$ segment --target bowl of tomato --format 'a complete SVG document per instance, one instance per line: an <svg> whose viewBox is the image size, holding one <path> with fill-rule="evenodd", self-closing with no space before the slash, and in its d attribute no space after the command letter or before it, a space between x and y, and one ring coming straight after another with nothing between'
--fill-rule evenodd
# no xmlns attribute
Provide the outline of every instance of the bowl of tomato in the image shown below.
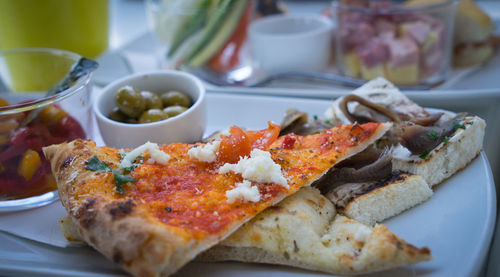
<svg viewBox="0 0 500 277"><path fill-rule="evenodd" d="M43 155L42 148L49 145L81 138L91 138L93 134L90 94L92 88L90 84L91 73L85 74L53 95L47 97L47 92L52 88L57 87L59 82L68 74L81 57L74 53L61 50L37 48L26 48L0 51L0 211L10 211L36 207L52 202L58 198L56 182L51 172L50 165Z"/></svg>

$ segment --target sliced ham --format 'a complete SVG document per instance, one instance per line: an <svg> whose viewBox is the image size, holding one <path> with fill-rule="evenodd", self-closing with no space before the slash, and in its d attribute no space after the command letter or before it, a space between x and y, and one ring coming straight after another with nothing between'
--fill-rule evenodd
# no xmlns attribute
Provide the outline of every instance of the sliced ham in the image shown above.
<svg viewBox="0 0 500 277"><path fill-rule="evenodd" d="M391 40L386 40L385 43L387 45L389 52L389 60L392 66L396 67L418 63L419 59L419 49L417 45L411 38L407 37L400 38Z"/></svg>

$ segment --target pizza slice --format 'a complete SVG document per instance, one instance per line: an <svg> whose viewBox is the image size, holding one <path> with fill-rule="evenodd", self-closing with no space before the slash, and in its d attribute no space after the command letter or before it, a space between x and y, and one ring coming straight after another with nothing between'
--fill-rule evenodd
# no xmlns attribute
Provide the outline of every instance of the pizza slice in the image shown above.
<svg viewBox="0 0 500 277"><path fill-rule="evenodd" d="M239 261L289 265L297 267L336 274L347 275L375 272L430 260L432 257L429 248L418 248L408 243L390 231L383 225L368 226L336 213L334 205L315 188L304 187L295 194L287 198L278 204L269 208L244 225L226 239L198 256L197 260L210 262L219 261Z"/></svg>
<svg viewBox="0 0 500 277"><path fill-rule="evenodd" d="M245 131L233 126L228 135L223 135L220 140L205 144L183 144L159 145L147 143L131 151L127 151L106 147L98 147L91 141L78 140L45 148L44 152L51 165L58 187L61 199L76 229L85 242L134 275L143 276L171 275L198 254L219 242L266 208L277 203L304 186L308 186L341 160L360 152L379 138L391 127L391 123L370 123L338 126L315 135L305 136L290 135L278 138L279 126L271 124L268 129L257 131Z"/></svg>

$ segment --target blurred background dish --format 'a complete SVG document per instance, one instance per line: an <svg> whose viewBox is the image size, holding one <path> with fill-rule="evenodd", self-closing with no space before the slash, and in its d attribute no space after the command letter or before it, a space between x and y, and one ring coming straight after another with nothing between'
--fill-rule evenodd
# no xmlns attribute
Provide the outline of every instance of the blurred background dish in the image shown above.
<svg viewBox="0 0 500 277"><path fill-rule="evenodd" d="M248 30L252 63L255 68L263 71L268 74L274 74L292 71L319 72L326 70L330 62L333 25L330 19L324 16L311 14L280 14L258 19L251 23Z"/></svg>
<svg viewBox="0 0 500 277"><path fill-rule="evenodd" d="M164 144L179 142L190 143L200 141L203 135L206 123L205 90L200 80L189 73L177 71L164 71L159 71L142 73L124 77L106 86L100 94L95 98L93 108L102 137L107 146L122 148L132 148L140 145L147 141ZM137 92L136 94L146 91L160 95L166 93L161 97L167 109L173 107L170 102L177 102L170 97L168 92L181 92L193 101L184 105L190 107L181 112L153 122L131 122L130 115L141 118L140 114L147 113L145 103L137 104L144 101L134 98L134 108L141 106L140 111L127 111L129 118L122 122L110 117L116 107L122 107L120 96L122 90Z"/></svg>
<svg viewBox="0 0 500 277"><path fill-rule="evenodd" d="M385 0L363 1L354 1L340 0L333 3L333 15L337 23L336 51L337 65L340 73L348 76L368 80L381 76L398 85L438 84L444 81L450 74L451 57L454 20L456 1L451 0L415 7L402 6L400 2L393 2Z"/></svg>
<svg viewBox="0 0 500 277"><path fill-rule="evenodd" d="M457 67L466 67L484 63L491 58L495 51L495 46L500 42L494 36L495 25L492 19L478 6L474 0L460 0L456 12L454 28L453 49L453 65ZM405 3L405 6L412 7L416 7L445 2L445 0L410 0Z"/></svg>
<svg viewBox="0 0 500 277"><path fill-rule="evenodd" d="M51 173L50 166L42 152L42 147L53 144L80 138L90 138L94 136L92 132L92 120L90 110L90 94L92 88L90 84L90 72L81 77L68 88L52 96L46 96L47 90L57 84L71 70L73 65L79 61L80 56L71 52L59 50L36 48L21 49L0 51L0 210L7 210L27 208L48 203L56 198L58 194L50 194L56 187L55 181ZM38 113L31 121L25 120L33 113ZM32 197L49 193L51 197ZM24 201L16 201L12 199L24 199Z"/></svg>
<svg viewBox="0 0 500 277"><path fill-rule="evenodd" d="M109 0L22 0L20 1L0 1L0 50L33 47L39 47L69 50L80 55L93 58L104 52L108 48L109 34Z"/></svg>
<svg viewBox="0 0 500 277"><path fill-rule="evenodd" d="M246 41L248 25L254 16L254 1L244 0L224 0L220 1L210 0L147 0L146 5L147 12L155 32L166 47L163 60L166 68L177 68L183 65L194 67L208 66L219 73L226 73L242 65L242 48Z"/></svg>

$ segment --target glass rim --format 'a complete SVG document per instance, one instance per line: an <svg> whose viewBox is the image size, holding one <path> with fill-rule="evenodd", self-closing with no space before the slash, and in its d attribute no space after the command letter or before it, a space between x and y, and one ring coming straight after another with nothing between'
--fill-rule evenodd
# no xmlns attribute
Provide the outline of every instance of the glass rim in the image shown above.
<svg viewBox="0 0 500 277"><path fill-rule="evenodd" d="M458 0L447 0L442 2L431 4L427 4L419 6L407 6L409 7L399 5L388 8L375 9L367 7L351 6L340 3L340 0L335 0L337 1L332 2L332 8L336 8L340 9L344 11L358 12L368 14L398 14L420 12L428 12L437 9L449 7L453 6L458 4ZM376 2L381 0L375 0Z"/></svg>
<svg viewBox="0 0 500 277"><path fill-rule="evenodd" d="M28 111L55 103L65 99L83 89L90 83L90 77L92 73L87 73L81 77L67 89L61 92L51 96L39 98L29 102L0 107L0 116L5 115L9 115ZM0 57L4 57L11 54L34 53L38 53L49 54L57 56L67 56L73 59L75 64L82 56L73 52L65 50L49 48L14 48L16 49L0 50ZM0 97L2 94L0 91Z"/></svg>

